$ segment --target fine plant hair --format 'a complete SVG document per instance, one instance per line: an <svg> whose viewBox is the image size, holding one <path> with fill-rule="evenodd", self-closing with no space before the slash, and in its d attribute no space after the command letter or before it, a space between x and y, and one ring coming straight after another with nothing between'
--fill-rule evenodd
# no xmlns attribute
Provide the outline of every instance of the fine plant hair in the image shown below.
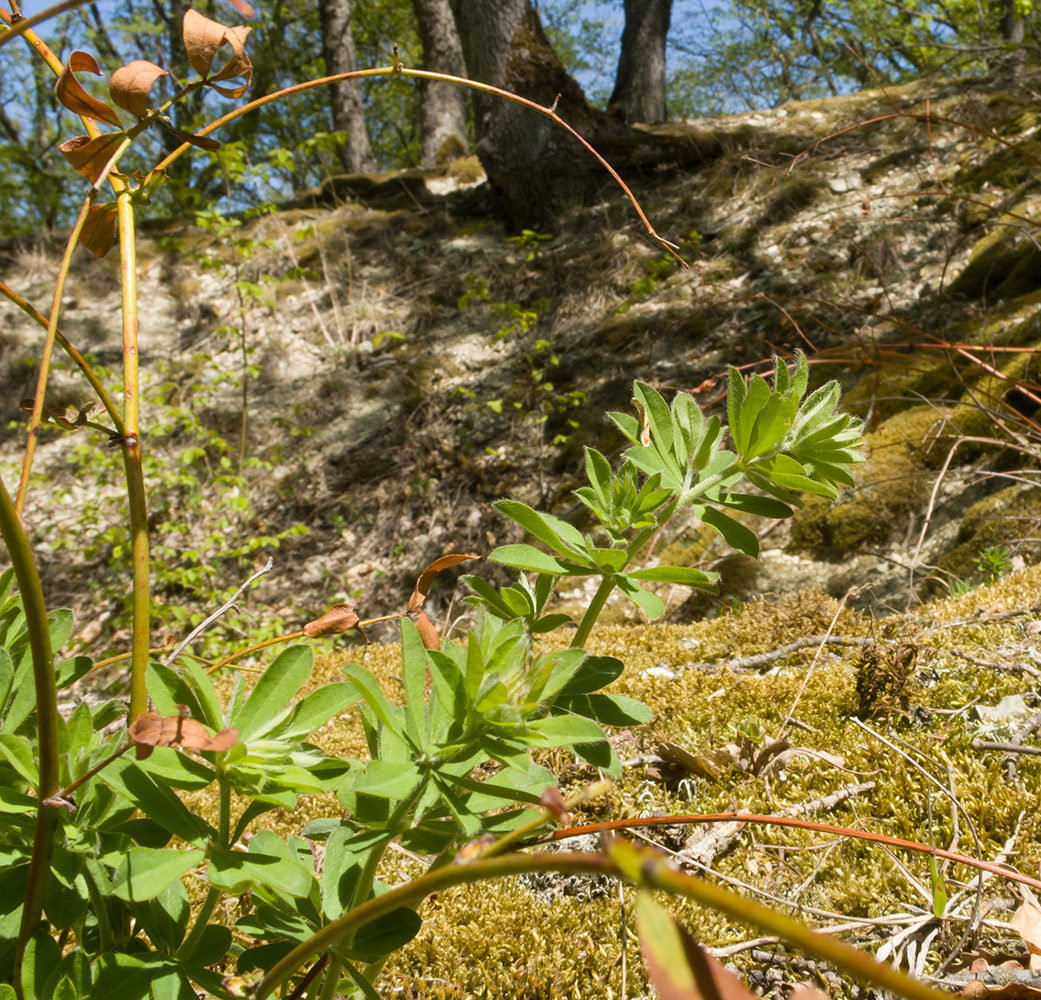
<svg viewBox="0 0 1041 1000"><path fill-rule="evenodd" d="M746 517L789 518L805 493L831 499L853 484L851 468L862 460L860 422L840 410L837 383L810 390L807 359L775 360L772 380L729 371L727 429L683 392L668 400L645 382L633 385L634 412L609 414L628 445L617 460L586 448L585 483L574 493L589 515L590 530L508 498L495 505L532 540L496 548L488 557L515 574L515 582L498 590L476 575L464 577L479 619L458 641L443 641L422 608L437 574L479 556L454 552L421 569L404 608L364 621L350 604L336 605L298 631L253 642L212 664L185 648L152 650L148 506L141 463L149 427L140 412L134 212L174 161L195 146L213 150L219 126L257 107L345 77L413 77L446 80L528 106L584 142L549 108L479 83L392 66L311 81L246 103L194 133L176 132L183 144L145 174L119 172L125 150L147 129L174 129L167 115L187 95L207 86L228 99L242 98L252 77L245 27L223 25L189 9L184 18L184 43L197 76L162 103L150 93L163 68L140 60L117 69L110 79L111 105L87 95L74 74L99 71L92 55L75 51L63 66L29 24L1 11L0 47L22 36L58 78L57 98L82 119L87 133L62 143L61 152L90 184L66 246L46 315L5 284L0 290L46 330L19 485L13 496L0 481L0 529L12 567L0 576L0 723L5 821L0 930L0 998L186 995L202 990L216 996L376 996L373 985L388 958L419 932L418 904L430 894L462 883L542 871L609 875L638 886L637 923L649 975L663 995L678 995L707 974L732 997L751 996L651 898L654 888L689 898L786 941L868 983L921 1000L942 995L858 950L708 882L678 873L652 852L606 836L597 852L524 853L512 850L523 840L569 822L569 812L605 791L602 782L565 799L533 752L561 747L612 777L622 766L602 727L640 725L652 717L646 705L604 690L626 667L616 657L591 655L583 648L616 589L650 620L665 612L656 584L713 588L715 576L692 567L649 564L652 541L675 516L692 514L738 551L755 557L759 545ZM38 430L44 421L119 450L124 466L131 548L117 568L132 575L132 631L125 669L129 701L81 702L66 719L58 711L58 692L72 693L97 666L89 657L57 658L72 629L71 613L47 608L33 550L22 522ZM64 285L77 241L100 257L118 242L123 286L123 372L119 396L59 329ZM341 680L300 696L313 665L312 639L362 629L379 620L399 623L403 700L394 704L362 666L348 664ZM69 355L97 397L74 412L45 406L48 375L55 343ZM365 760L322 753L311 735L352 705L360 711L368 752ZM333 794L341 808L284 839L256 822L274 809L293 810L301 796ZM384 854L394 842L434 859L424 874L390 890L377 876ZM247 688L240 675L228 694L210 676L241 657L276 644L284 645ZM575 624L551 605L561 579L592 577L595 593ZM215 824L185 805L184 794L208 789L217 801ZM249 893L252 905L231 930L217 919L226 901ZM676 249L656 233L629 194L650 236L671 253ZM543 639L574 624L569 646ZM204 897L190 900L184 878L192 872ZM100 201L106 182L116 200Z"/></svg>

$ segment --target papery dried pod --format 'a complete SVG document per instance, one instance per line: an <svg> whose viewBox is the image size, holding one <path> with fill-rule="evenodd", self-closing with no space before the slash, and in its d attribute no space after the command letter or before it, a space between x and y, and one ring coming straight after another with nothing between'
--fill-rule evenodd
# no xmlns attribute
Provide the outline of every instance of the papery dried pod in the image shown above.
<svg viewBox="0 0 1041 1000"><path fill-rule="evenodd" d="M227 26L203 16L193 9L189 9L185 14L183 22L183 39L191 65L213 88L226 97L239 97L248 89L252 76L252 65L244 50L244 42L251 29L247 26ZM210 76L211 66L217 50L225 44L231 46L232 54L221 68ZM246 82L235 88L217 86L216 81L229 80L238 77L244 77Z"/></svg>
<svg viewBox="0 0 1041 1000"><path fill-rule="evenodd" d="M62 105L82 117L103 121L118 128L123 127L114 109L88 94L76 78L75 72L86 71L96 75L101 75L101 71L93 56L83 50L74 50L59 74L55 87L56 96Z"/></svg>
<svg viewBox="0 0 1041 1000"><path fill-rule="evenodd" d="M455 566L462 562L480 559L479 555L454 553L440 557L424 569L417 580L414 590L408 602L407 608L408 612L416 611L422 606L435 576L442 570Z"/></svg>
<svg viewBox="0 0 1041 1000"><path fill-rule="evenodd" d="M92 185L97 183L103 171L119 148L125 137L123 132L103 134L93 138L86 136L76 136L59 144L58 149L75 169L85 177Z"/></svg>
<svg viewBox="0 0 1041 1000"><path fill-rule="evenodd" d="M570 815L567 811L562 793L557 786L550 786L544 790L540 796L540 802L547 811L559 825L566 825L571 822Z"/></svg>
<svg viewBox="0 0 1041 1000"><path fill-rule="evenodd" d="M322 616L306 624L302 630L307 637L314 638L339 634L356 627L360 619L355 612L355 606L350 604L337 604L328 609Z"/></svg>
<svg viewBox="0 0 1041 1000"><path fill-rule="evenodd" d="M439 634L436 628L424 612L419 612L414 619L414 623L425 648L431 650L440 650L440 641Z"/></svg>
<svg viewBox="0 0 1041 1000"><path fill-rule="evenodd" d="M152 84L160 77L168 75L167 71L154 63L146 60L134 60L117 69L111 76L109 84L109 93L115 104L140 118L144 117L150 112L149 95Z"/></svg>
<svg viewBox="0 0 1041 1000"><path fill-rule="evenodd" d="M129 728L129 736L138 745L136 755L138 759L147 758L155 747L177 746L183 749L204 752L227 750L237 742L239 731L233 727L226 728L212 736L203 724L189 717L187 706L179 706L179 715L164 717L154 710L140 715Z"/></svg>

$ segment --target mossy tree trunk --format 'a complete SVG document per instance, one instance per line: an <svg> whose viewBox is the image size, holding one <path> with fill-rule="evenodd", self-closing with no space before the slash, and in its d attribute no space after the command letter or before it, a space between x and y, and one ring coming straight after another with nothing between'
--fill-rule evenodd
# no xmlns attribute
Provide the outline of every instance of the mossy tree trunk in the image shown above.
<svg viewBox="0 0 1041 1000"><path fill-rule="evenodd" d="M626 122L657 123L666 119L666 41L671 19L672 0L624 0L625 20L618 69L614 88L608 104L608 111Z"/></svg>
<svg viewBox="0 0 1041 1000"><path fill-rule="evenodd" d="M374 170L375 163L366 128L360 86L356 80L346 80L333 84L330 89L331 112L334 130L344 134L345 140L340 149L341 160L348 171L356 173ZM319 0L319 5L322 39L322 51L327 73L331 75L353 71L357 68L354 42L350 25L351 13L350 0Z"/></svg>
<svg viewBox="0 0 1041 1000"><path fill-rule="evenodd" d="M424 168L433 168L467 153L466 126L466 92L457 85L424 80L420 84L420 113L422 142L421 163ZM467 75L462 47L448 0L412 0L423 50L423 66L425 70L460 76Z"/></svg>

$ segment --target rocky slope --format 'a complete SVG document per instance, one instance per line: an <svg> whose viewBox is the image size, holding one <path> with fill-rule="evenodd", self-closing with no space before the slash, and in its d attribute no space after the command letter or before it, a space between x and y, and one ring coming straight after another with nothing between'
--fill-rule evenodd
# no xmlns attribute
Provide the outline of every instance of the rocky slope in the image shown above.
<svg viewBox="0 0 1041 1000"><path fill-rule="evenodd" d="M1041 513L1032 462L1038 443L1031 352L1040 340L1036 80L955 80L791 105L765 112L650 128L628 181L659 232L681 245L685 268L644 240L634 210L606 176L601 199L548 234L506 234L475 161L460 161L440 173L339 178L227 233L172 220L147 226L140 249L142 359L147 375L145 422L160 617L174 631L205 613L272 554L275 567L251 591L229 633L273 634L346 597L372 616L398 607L422 566L446 551L486 552L511 534L489 505L503 494L570 516L585 443L615 452L620 443L602 414L627 405L633 378L694 393L703 406L719 406L726 364L754 367L775 352L808 351L820 377L840 377L871 431L871 459L841 506L810 503L791 526L759 526L766 556L755 566L697 530L659 543L658 551L723 570L725 585L719 601L672 592L671 613L684 620L712 613L721 601L813 585L864 606L891 607L992 573L981 553L994 552L999 572L1036 557ZM77 606L81 638L96 646L121 646L125 580L110 569L123 541L118 459L98 433L44 434L28 516L53 598ZM62 330L104 367L119 369L119 262L82 254L66 293ZM0 303L0 459L6 483L16 477L25 424L17 401L33 394L41 331L6 300ZM59 240L43 236L1 247L0 278L43 309L49 303ZM53 376L47 403L79 407L89 398L76 371L64 365ZM442 616L459 613L434 591Z"/></svg>

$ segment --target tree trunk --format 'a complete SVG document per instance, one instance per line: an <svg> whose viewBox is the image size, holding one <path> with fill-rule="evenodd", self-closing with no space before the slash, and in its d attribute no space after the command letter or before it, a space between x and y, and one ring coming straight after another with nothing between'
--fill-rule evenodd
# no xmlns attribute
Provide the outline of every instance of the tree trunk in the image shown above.
<svg viewBox="0 0 1041 1000"><path fill-rule="evenodd" d="M562 214L585 201L608 180L601 167L566 132L536 112L500 98L475 92L473 96L478 143L477 151L509 225L515 228L554 229ZM602 134L618 134L620 126L588 105L580 87L567 73L546 38L530 0L452 0L468 72L476 80L506 89L544 105L552 105L559 93L558 114L588 140Z"/></svg>
<svg viewBox="0 0 1041 1000"><path fill-rule="evenodd" d="M424 168L433 168L467 154L466 125L466 91L459 85L422 80L420 84L420 109L422 144L421 163ZM466 76L466 69L460 40L448 0L413 0L423 52L423 69L458 76Z"/></svg>
<svg viewBox="0 0 1041 1000"><path fill-rule="evenodd" d="M1005 0L1003 13L999 23L1002 38L1010 47L1005 63L1006 69L1016 78L1020 77L1025 67L1025 58L1026 54L1023 44L1025 36L1025 20L1017 11L1014 0Z"/></svg>
<svg viewBox="0 0 1041 1000"><path fill-rule="evenodd" d="M667 34L670 26L672 0L624 0L625 22L621 43L621 50L615 85L608 106L609 112L627 123L656 123L666 119L666 63L665 59Z"/></svg>
<svg viewBox="0 0 1041 1000"><path fill-rule="evenodd" d="M376 167L367 133L359 83L356 79L337 82L330 87L333 129L344 134L346 139L340 149L340 157L346 169L354 173L370 171ZM322 50L327 74L332 75L356 70L355 48L350 26L350 0L319 0L319 8L322 38Z"/></svg>

